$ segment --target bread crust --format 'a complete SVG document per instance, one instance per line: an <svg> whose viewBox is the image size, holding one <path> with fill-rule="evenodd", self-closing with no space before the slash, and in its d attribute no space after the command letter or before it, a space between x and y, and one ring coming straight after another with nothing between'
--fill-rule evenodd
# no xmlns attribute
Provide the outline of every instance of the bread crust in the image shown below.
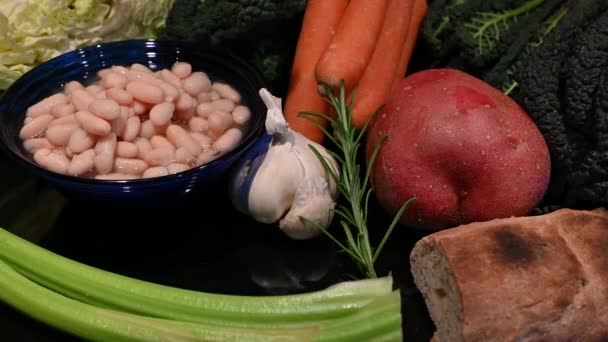
<svg viewBox="0 0 608 342"><path fill-rule="evenodd" d="M501 219L465 225L429 235L417 243L410 256L411 267L415 282L425 298L426 303L438 329L437 338L442 341L608 341L608 211L601 209L590 211L562 210L540 216ZM423 272L423 268L432 266L424 262L429 250L435 250L441 253L450 271L433 274L438 277L453 277L452 282L456 288L442 291L456 291L461 307L459 315L447 312L438 312L432 305L431 297L438 293L429 287L429 274ZM445 324L460 316L459 331L451 336L446 336Z"/></svg>

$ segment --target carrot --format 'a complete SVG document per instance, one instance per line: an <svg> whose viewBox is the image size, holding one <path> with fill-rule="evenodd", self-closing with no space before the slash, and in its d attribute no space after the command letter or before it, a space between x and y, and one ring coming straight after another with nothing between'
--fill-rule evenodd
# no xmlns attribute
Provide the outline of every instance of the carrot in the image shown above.
<svg viewBox="0 0 608 342"><path fill-rule="evenodd" d="M383 24L388 0L351 0L348 5L341 20L334 37L319 61L315 71L317 81L331 87L333 91L338 90L343 79L348 93L360 79L364 70L370 59L376 45L377 40Z"/></svg>
<svg viewBox="0 0 608 342"><path fill-rule="evenodd" d="M371 114L389 97L392 87L395 73L399 65L403 48L407 34L414 0L389 0L381 32L369 63L365 69L359 82L353 109L351 114L353 125L358 129L362 128Z"/></svg>
<svg viewBox="0 0 608 342"><path fill-rule="evenodd" d="M393 82L392 89L395 89L398 84L404 77L413 52L421 25L426 15L428 7L427 0L412 0L414 1L411 18L409 22L408 32L402 52L398 68L396 69L395 78Z"/></svg>
<svg viewBox="0 0 608 342"><path fill-rule="evenodd" d="M318 143L322 143L324 136L322 131L311 122L297 115L301 112L316 112L328 114L329 104L318 94L315 73L315 68L321 55L326 49L335 33L349 0L309 0L305 12L301 29L296 48L284 110L284 115L291 128L295 131ZM313 118L327 128L327 122L320 118Z"/></svg>

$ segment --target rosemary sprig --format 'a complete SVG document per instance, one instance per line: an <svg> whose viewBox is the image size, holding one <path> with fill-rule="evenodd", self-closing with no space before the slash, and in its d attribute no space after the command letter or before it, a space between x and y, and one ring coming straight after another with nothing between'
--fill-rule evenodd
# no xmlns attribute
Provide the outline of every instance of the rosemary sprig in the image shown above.
<svg viewBox="0 0 608 342"><path fill-rule="evenodd" d="M318 86L321 92L337 114L336 120L322 113L307 112L299 114L321 128L330 141L337 146L340 152L332 154L341 165L340 175L334 174L324 158L314 146L308 145L321 161L325 169L336 182L341 193L348 203L338 205L334 212L340 217L340 225L343 229L346 237L346 242L342 243L324 228L317 225L315 225L353 259L360 271L368 278L377 278L374 265L386 242L400 218L414 199L410 199L401 207L385 233L379 245L375 249L371 244L367 225L368 219L368 204L373 190L369 184L370 173L376 157L387 137L383 137L375 148L369 159L363 178L362 177L361 167L356 161L363 137L368 125L377 111L370 115L362 130L358 133L352 124L351 115L355 94L351 97L351 102L347 105L344 85L343 81L337 98L332 92L330 88L324 85ZM321 117L330 123L333 135L316 121L313 117ZM301 218L313 224L309 219Z"/></svg>

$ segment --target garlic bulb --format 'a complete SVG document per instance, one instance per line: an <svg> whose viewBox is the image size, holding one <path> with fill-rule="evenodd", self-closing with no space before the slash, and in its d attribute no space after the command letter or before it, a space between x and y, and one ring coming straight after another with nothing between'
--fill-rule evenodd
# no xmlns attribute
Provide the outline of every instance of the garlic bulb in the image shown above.
<svg viewBox="0 0 608 342"><path fill-rule="evenodd" d="M314 146L324 158L334 173L338 176L340 171L335 159L321 145L311 141L299 133L292 131L283 116L281 100L271 94L264 88L258 91L267 108L266 129L268 137L261 142L262 146L255 149L238 165L231 183L231 198L236 208L260 222L269 224L279 222L280 229L287 235L295 239L308 239L318 235L321 231L312 224L300 218L305 218L324 228L328 227L333 217L333 211L338 194L337 186L309 145Z"/></svg>

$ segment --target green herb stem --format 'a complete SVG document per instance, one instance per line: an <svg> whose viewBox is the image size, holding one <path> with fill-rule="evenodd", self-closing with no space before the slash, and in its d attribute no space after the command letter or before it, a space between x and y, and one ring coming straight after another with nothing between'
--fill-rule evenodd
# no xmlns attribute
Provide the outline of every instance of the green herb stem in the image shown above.
<svg viewBox="0 0 608 342"><path fill-rule="evenodd" d="M351 114L356 92L352 96L351 103L347 105L344 84L343 81L337 98L333 93L330 88L321 84L319 90L337 114L336 120L319 113L302 113L301 116L322 129L324 133L337 145L339 152L335 153L341 163L341 173L337 183L338 188L347 201L347 205L339 205L335 211L342 219L340 223L346 235L346 244L341 243L330 233L322 227L314 225L329 237L345 252L351 257L365 277L372 279L378 277L374 265L381 251L393 229L409 205L413 200L406 202L400 210L386 232L379 246L375 250L371 244L367 225L368 213L368 204L372 190L369 186L369 178L374 161L386 137L382 138L370 157L363 179L361 179L361 167L357 161L361 141L367 127L375 113L370 116L361 131L357 132L352 123ZM312 116L322 117L330 122L334 135L329 134ZM308 145L321 161L327 172L331 172L323 156L318 152L314 146ZM313 224L315 223L303 217L303 219Z"/></svg>

